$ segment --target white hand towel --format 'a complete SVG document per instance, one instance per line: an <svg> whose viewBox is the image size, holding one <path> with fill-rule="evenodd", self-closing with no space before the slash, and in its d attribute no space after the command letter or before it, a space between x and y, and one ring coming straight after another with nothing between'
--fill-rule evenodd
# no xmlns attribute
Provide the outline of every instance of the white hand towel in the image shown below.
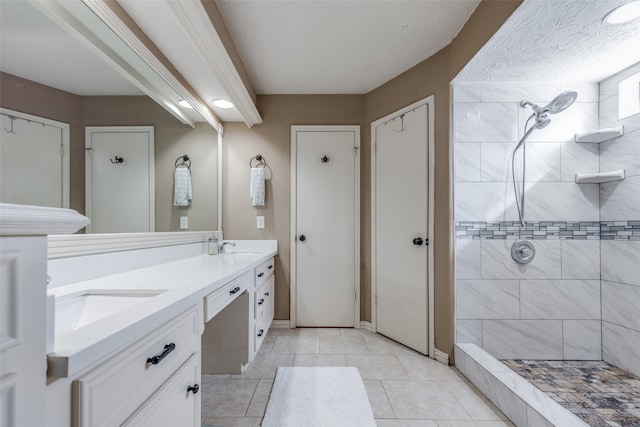
<svg viewBox="0 0 640 427"><path fill-rule="evenodd" d="M174 176L174 206L189 206L189 202L192 198L192 188L190 171L188 167L184 166L180 166L175 169Z"/></svg>
<svg viewBox="0 0 640 427"><path fill-rule="evenodd" d="M265 187L264 168L251 168L250 183L250 196L251 206L264 206L265 200Z"/></svg>

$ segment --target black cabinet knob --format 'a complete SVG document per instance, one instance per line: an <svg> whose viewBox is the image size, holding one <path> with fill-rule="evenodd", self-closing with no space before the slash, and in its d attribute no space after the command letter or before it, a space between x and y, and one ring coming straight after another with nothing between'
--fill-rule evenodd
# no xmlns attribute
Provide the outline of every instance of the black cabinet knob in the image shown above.
<svg viewBox="0 0 640 427"><path fill-rule="evenodd" d="M304 235L300 235L299 238L300 241L303 242L306 240L306 236Z"/></svg>
<svg viewBox="0 0 640 427"><path fill-rule="evenodd" d="M413 239L413 244L419 246L421 246L423 243L423 239L420 237L418 237Z"/></svg>
<svg viewBox="0 0 640 427"><path fill-rule="evenodd" d="M192 386L188 386L187 391L188 392L192 392L193 394L197 394L199 390L199 384L196 384Z"/></svg>

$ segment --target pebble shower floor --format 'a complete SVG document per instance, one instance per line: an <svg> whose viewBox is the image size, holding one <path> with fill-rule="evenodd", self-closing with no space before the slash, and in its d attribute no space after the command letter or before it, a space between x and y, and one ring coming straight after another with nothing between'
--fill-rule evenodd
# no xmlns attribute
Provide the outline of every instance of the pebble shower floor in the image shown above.
<svg viewBox="0 0 640 427"><path fill-rule="evenodd" d="M592 427L640 427L640 378L605 362L597 361L563 361L501 360L505 365L543 391Z"/></svg>

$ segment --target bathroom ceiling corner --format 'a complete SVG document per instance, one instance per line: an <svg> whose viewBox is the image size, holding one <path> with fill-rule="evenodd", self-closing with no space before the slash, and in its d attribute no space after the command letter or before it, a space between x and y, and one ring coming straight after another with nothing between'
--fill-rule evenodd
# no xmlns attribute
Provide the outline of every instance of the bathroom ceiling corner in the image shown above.
<svg viewBox="0 0 640 427"><path fill-rule="evenodd" d="M607 25L602 20L611 10L631 0L564 0L560 1L538 0L525 0L498 31L457 76L454 81L458 82L473 81L563 81L596 83L640 61L640 19L619 25Z"/></svg>

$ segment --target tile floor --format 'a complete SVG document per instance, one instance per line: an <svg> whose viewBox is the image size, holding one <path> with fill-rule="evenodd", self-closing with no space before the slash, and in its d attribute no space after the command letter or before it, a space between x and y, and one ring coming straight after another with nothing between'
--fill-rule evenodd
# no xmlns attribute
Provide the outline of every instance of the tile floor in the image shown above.
<svg viewBox="0 0 640 427"><path fill-rule="evenodd" d="M502 360L505 365L543 391L592 427L640 427L640 378L628 372L602 361L562 361Z"/></svg>
<svg viewBox="0 0 640 427"><path fill-rule="evenodd" d="M382 336L362 330L346 329L294 329L272 328L265 339L258 354L244 375L202 375L202 426L245 427L260 426L268 400L277 367L284 366L353 366L358 367L368 393L378 427L497 427L514 426L503 414L454 368L445 366Z"/></svg>

